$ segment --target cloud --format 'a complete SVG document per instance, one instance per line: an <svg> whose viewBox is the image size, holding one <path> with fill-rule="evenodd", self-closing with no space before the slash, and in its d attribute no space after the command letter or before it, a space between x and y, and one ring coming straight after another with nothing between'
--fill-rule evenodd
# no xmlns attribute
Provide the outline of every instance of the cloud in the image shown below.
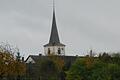
<svg viewBox="0 0 120 80"><path fill-rule="evenodd" d="M56 0L56 12L57 24L61 41L62 42L67 45L66 50L66 54L69 55L81 55L86 54L91 47L97 52L110 51L120 51L119 48L120 34L119 29L120 31L120 22L119 24L120 18L120 9L119 11L120 4L119 6L120 1L116 0L98 0L100 1L94 0ZM0 38L1 36L0 42L8 41L11 44L17 45L20 49L22 54L26 54L24 55L27 56L30 54L35 54L44 53L43 45L47 43L49 40L52 18L52 1L50 0L1 0L0 3Z"/></svg>

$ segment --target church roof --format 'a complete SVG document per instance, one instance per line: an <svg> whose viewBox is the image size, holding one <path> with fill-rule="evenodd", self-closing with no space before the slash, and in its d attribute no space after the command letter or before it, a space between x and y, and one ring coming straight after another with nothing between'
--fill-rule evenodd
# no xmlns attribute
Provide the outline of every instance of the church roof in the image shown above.
<svg viewBox="0 0 120 80"><path fill-rule="evenodd" d="M60 43L49 43L45 45L44 46L44 47L49 46L66 46L64 44Z"/></svg>
<svg viewBox="0 0 120 80"><path fill-rule="evenodd" d="M25 63L29 58L30 57L36 62L34 63L39 62L42 60L50 58L48 57L50 56L37 55L29 55L27 59L26 58ZM79 56L55 56L60 58L64 60L65 60L65 62L69 61L73 61ZM81 56L81 58L82 58L82 57Z"/></svg>
<svg viewBox="0 0 120 80"><path fill-rule="evenodd" d="M49 43L60 43L58 32L56 23L55 14L55 10L53 13L53 18L52 25L51 34L50 38Z"/></svg>
<svg viewBox="0 0 120 80"><path fill-rule="evenodd" d="M24 61L27 62L27 61L30 57L36 62L38 62L42 59L47 57L40 55L29 55L27 59Z"/></svg>
<svg viewBox="0 0 120 80"><path fill-rule="evenodd" d="M56 21L55 14L55 10L53 8L53 14L52 27L51 32L50 39L48 44L44 45L44 47L49 46L66 46L64 44L60 43L60 41L58 33Z"/></svg>

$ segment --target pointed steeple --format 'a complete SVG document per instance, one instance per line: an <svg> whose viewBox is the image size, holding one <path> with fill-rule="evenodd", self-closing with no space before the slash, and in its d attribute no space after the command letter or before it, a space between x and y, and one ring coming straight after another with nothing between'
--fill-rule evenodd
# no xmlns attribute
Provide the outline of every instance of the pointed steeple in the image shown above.
<svg viewBox="0 0 120 80"><path fill-rule="evenodd" d="M52 26L50 37L49 43L45 45L44 44L44 49L45 55L51 55L49 54L56 55L62 55L60 56L65 55L65 45L60 42L59 36L57 28L56 20L55 11L55 7L54 0L53 1L53 13Z"/></svg>
<svg viewBox="0 0 120 80"><path fill-rule="evenodd" d="M53 15L52 26L50 38L49 43L53 44L60 43L58 32L57 27L55 14L55 9L53 5Z"/></svg>
<svg viewBox="0 0 120 80"><path fill-rule="evenodd" d="M65 45L60 43L60 41L58 31L56 22L55 9L55 5L54 0L53 1L53 13L52 26L51 32L50 39L48 44L44 45L44 47L47 46L65 46Z"/></svg>

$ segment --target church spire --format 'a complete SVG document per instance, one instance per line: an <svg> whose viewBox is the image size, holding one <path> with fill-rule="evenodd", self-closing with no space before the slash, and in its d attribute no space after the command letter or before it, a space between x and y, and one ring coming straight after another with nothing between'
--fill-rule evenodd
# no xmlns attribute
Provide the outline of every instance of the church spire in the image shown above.
<svg viewBox="0 0 120 80"><path fill-rule="evenodd" d="M54 0L53 1L53 15L52 26L50 38L49 43L52 44L56 44L60 43L58 32L57 27L55 14L55 4Z"/></svg>
<svg viewBox="0 0 120 80"><path fill-rule="evenodd" d="M45 45L44 46L44 47L49 46L66 46L60 42L58 31L56 22L55 9L55 4L54 0L53 1L53 14L52 23L52 27L50 36L49 43Z"/></svg>
<svg viewBox="0 0 120 80"><path fill-rule="evenodd" d="M55 4L54 0L53 1L53 13L52 26L50 37L49 43L45 45L44 46L44 50L46 55L54 54L55 55L65 55L65 45L60 42L58 33L56 21L55 10Z"/></svg>

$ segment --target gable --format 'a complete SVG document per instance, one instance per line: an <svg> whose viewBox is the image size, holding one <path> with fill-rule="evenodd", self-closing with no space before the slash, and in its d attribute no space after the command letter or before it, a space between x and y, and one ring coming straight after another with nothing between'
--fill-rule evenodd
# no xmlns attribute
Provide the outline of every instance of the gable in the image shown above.
<svg viewBox="0 0 120 80"><path fill-rule="evenodd" d="M26 61L26 63L35 63L35 62L32 57L29 57Z"/></svg>

